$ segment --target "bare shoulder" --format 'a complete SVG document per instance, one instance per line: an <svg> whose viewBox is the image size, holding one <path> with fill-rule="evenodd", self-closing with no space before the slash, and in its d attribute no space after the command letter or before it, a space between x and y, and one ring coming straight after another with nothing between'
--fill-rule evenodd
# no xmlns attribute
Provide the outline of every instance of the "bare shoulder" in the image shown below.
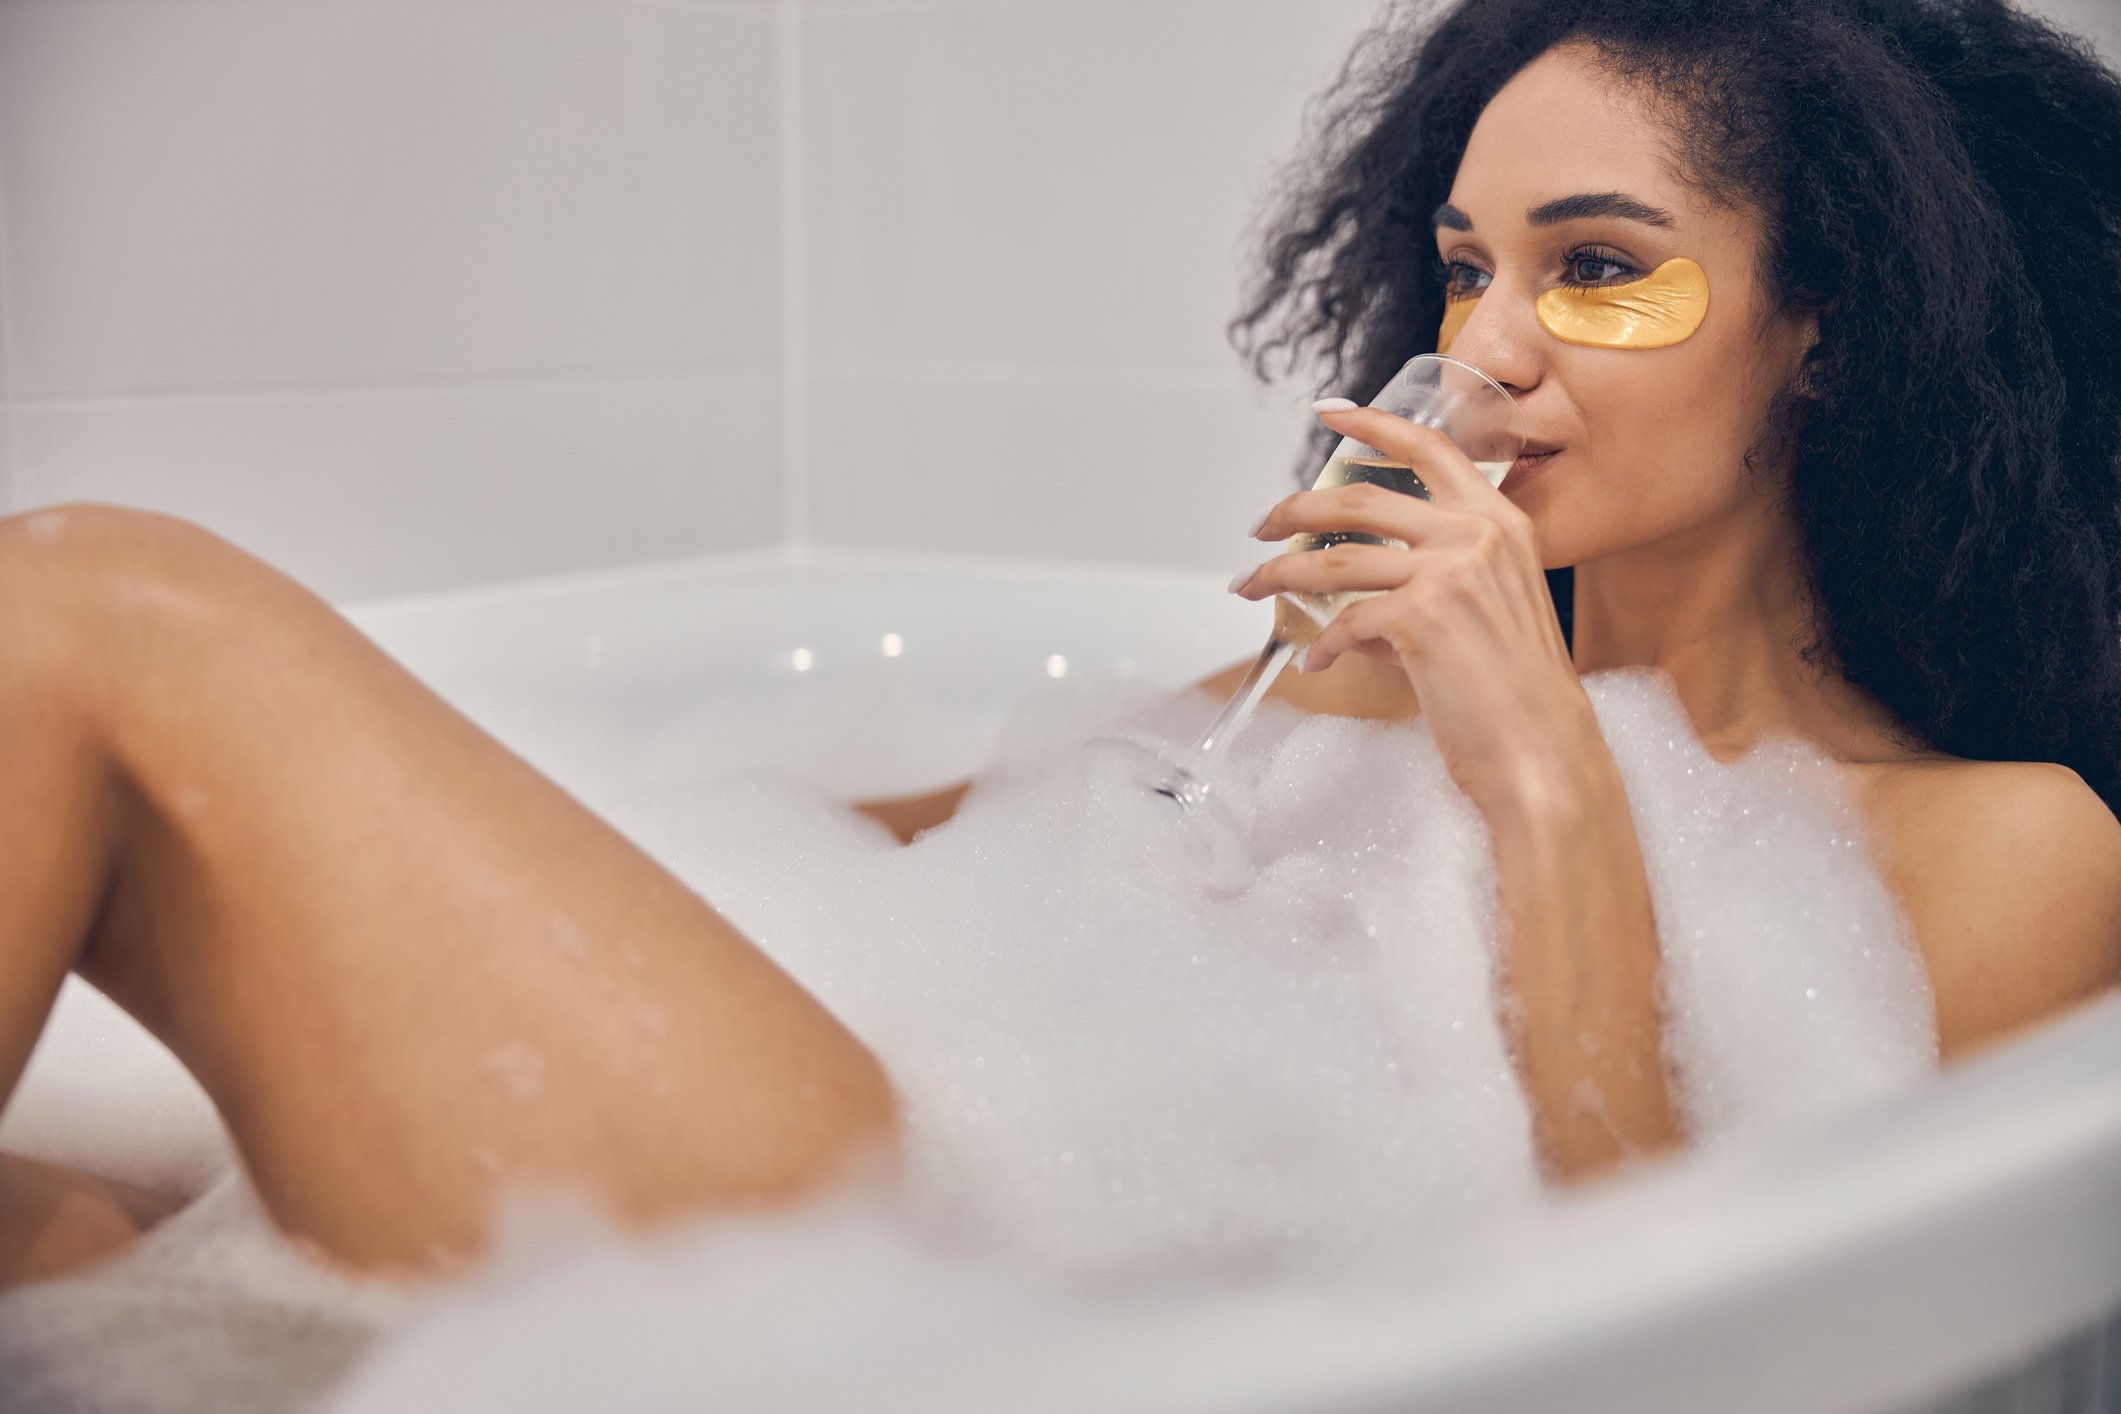
<svg viewBox="0 0 2121 1414"><path fill-rule="evenodd" d="M1861 807L1873 826L1882 871L1907 911L1936 993L1941 1047L1947 1060L2064 1009L2114 984L2121 969L2121 824L2077 774L2059 765L1930 757L1853 767Z"/></svg>

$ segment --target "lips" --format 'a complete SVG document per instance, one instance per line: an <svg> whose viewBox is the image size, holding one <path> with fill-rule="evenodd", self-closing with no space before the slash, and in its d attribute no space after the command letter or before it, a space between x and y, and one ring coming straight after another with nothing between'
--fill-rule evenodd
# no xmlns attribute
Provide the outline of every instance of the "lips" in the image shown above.
<svg viewBox="0 0 2121 1414"><path fill-rule="evenodd" d="M1508 494L1524 486L1541 474L1561 449L1557 447L1528 447L1520 455L1504 478L1499 488L1504 494Z"/></svg>

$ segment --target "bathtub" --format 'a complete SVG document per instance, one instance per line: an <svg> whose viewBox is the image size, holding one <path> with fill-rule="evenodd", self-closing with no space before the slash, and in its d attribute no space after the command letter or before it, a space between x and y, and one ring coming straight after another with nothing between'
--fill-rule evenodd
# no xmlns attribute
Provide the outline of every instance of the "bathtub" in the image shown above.
<svg viewBox="0 0 2121 1414"><path fill-rule="evenodd" d="M1381 1292L1359 1304L1268 1291L1208 1302L1060 1349L966 1362L946 1407L1114 1411L1612 1411L1616 1414L1889 1414L1917 1410L2121 1411L2121 1000L2110 998L1953 1072L1910 1100L1760 1152L1677 1163L1579 1198L1567 1226L1464 1277L1447 1295ZM618 798L645 777L682 782L755 766L791 770L848 797L922 789L959 778L980 765L1012 698L1044 677L1103 672L1174 686L1253 653L1266 611L1233 601L1207 576L954 560L772 555L626 570L447 594L351 610L362 628L477 721L592 805ZM86 989L72 983L0 1130L0 1143L173 1187L197 1186L227 1155L210 1107L161 1049Z"/></svg>

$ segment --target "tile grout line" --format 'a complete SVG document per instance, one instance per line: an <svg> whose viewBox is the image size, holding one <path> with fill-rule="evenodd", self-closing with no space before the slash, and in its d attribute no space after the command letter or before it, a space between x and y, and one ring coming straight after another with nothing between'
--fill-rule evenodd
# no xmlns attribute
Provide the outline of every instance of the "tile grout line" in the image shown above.
<svg viewBox="0 0 2121 1414"><path fill-rule="evenodd" d="M977 11L1053 9L1099 5L1111 6L1115 0L812 0L822 13L837 16L848 15L937 14ZM1172 8L1201 5L1204 0L1131 0L1135 4L1160 4ZM1262 3L1284 5L1310 4L1314 0L1261 0Z"/></svg>
<svg viewBox="0 0 2121 1414"><path fill-rule="evenodd" d="M16 309L8 235L6 164L0 161L0 515L11 514L24 508L26 485L19 452L16 388L18 370L15 350L17 322L11 317Z"/></svg>
<svg viewBox="0 0 2121 1414"><path fill-rule="evenodd" d="M706 382L736 382L774 378L776 371L771 365L665 363L557 370L546 372L411 375L395 378L324 380L170 388L108 393L51 394L11 398L12 406L53 412L105 408L131 409L295 400L352 400L420 394L448 395Z"/></svg>
<svg viewBox="0 0 2121 1414"><path fill-rule="evenodd" d="M686 13L749 18L763 18L771 15L775 11L776 0L622 0L623 3L643 8L673 10Z"/></svg>
<svg viewBox="0 0 2121 1414"><path fill-rule="evenodd" d="M1194 387L1209 389L1271 387L1254 381L1240 366L1225 367L1170 365L1119 366L1089 363L1033 364L998 361L973 362L911 360L898 362L835 359L813 361L809 370L814 381L842 380L867 382L956 383L1039 386L1054 384L1167 388Z"/></svg>
<svg viewBox="0 0 2121 1414"><path fill-rule="evenodd" d="M1159 589L1190 589L1221 598L1221 571L1174 568L1167 565L967 554L857 546L822 546L798 559L781 546L714 551L668 559L626 562L583 569L539 572L524 577L439 588L342 603L346 610L375 617L425 609L437 603L461 605L586 593L624 592L673 584L762 574L817 576L886 574L936 577L954 580L974 578Z"/></svg>
<svg viewBox="0 0 2121 1414"><path fill-rule="evenodd" d="M775 40L780 269L780 411L783 543L791 554L801 558L809 546L807 286L807 206L802 72L803 0L777 0Z"/></svg>
<svg viewBox="0 0 2121 1414"><path fill-rule="evenodd" d="M450 395L780 380L784 364L667 363L515 373L410 375L400 378L296 381L9 397L0 386L0 402L17 411L133 410L301 400L344 401L411 395ZM1039 387L1053 385L1148 388L1251 389L1257 386L1239 370L1176 366L1115 367L1092 364L1050 364L821 361L804 356L801 360L805 385L834 381L949 385L956 384Z"/></svg>

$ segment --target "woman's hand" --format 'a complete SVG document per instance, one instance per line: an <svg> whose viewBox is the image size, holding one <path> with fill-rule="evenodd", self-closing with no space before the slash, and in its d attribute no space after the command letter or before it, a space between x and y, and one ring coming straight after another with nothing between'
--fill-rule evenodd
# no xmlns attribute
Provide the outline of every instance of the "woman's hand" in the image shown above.
<svg viewBox="0 0 2121 1414"><path fill-rule="evenodd" d="M1278 556L1262 564L1238 592L1255 601L1282 592L1380 591L1379 596L1350 604L1324 629L1300 662L1305 671L1319 671L1350 650L1397 665L1406 673L1456 783L1487 813L1510 811L1522 791L1543 789L1543 776L1605 746L1572 663L1545 582L1530 521L1441 433L1368 408L1320 414L1327 424L1410 466L1435 499L1427 501L1366 484L1299 493L1274 506L1255 534L1276 541L1301 532L1356 531L1405 542L1406 548L1345 543L1322 550Z"/></svg>
<svg viewBox="0 0 2121 1414"><path fill-rule="evenodd" d="M1292 495L1272 509L1255 534L1275 541L1300 532L1359 531L1404 542L1406 549L1348 543L1268 560L1239 589L1249 599L1282 592L1378 591L1344 609L1309 648L1305 666L1316 671L1350 650L1395 663L1405 671L1452 776L1486 818L1495 853L1503 941L1504 1019L1546 1164L1562 1179L1586 1177L1678 1143L1681 1130L1665 1084L1658 992L1659 949L1644 866L1619 774L1570 659L1543 576L1532 525L1443 435L1371 409L1320 412L1327 425L1409 465L1435 498L1430 502L1364 484Z"/></svg>

